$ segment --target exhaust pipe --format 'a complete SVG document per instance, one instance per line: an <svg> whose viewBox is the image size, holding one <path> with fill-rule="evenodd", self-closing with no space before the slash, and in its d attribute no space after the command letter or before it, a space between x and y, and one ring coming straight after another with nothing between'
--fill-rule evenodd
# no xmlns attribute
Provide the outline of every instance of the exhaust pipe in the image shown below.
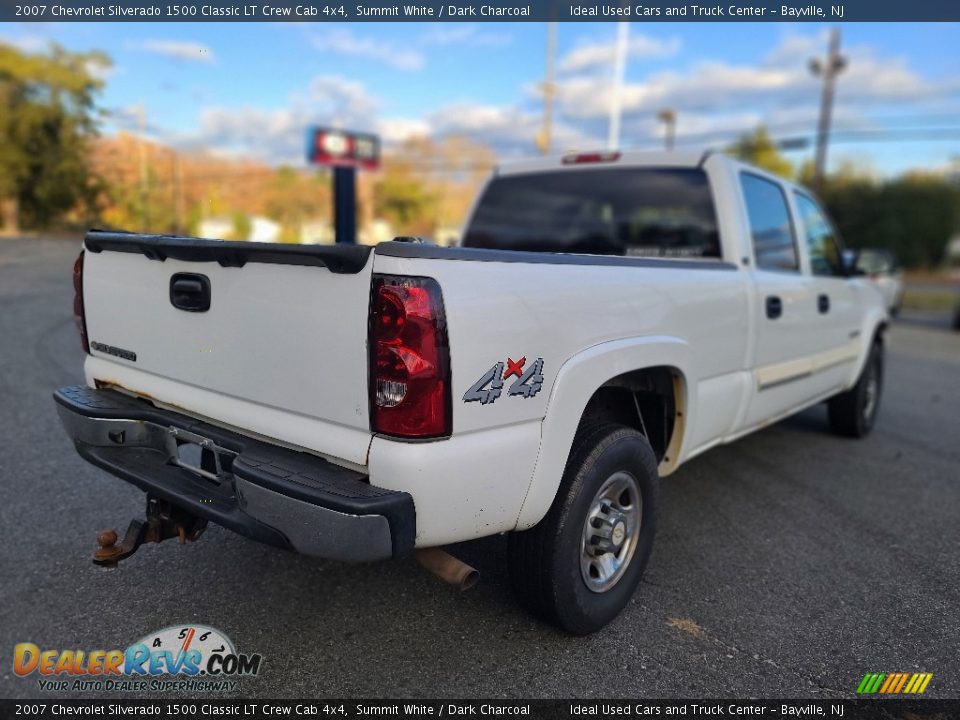
<svg viewBox="0 0 960 720"><path fill-rule="evenodd" d="M441 549L435 547L415 550L416 560L425 568L444 581L456 586L462 591L470 590L479 580L479 572L475 569Z"/></svg>

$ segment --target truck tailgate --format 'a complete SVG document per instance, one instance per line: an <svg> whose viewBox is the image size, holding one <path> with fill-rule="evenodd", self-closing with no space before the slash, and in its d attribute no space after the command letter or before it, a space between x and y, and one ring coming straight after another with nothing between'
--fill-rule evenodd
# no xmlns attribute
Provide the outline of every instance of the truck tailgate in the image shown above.
<svg viewBox="0 0 960 720"><path fill-rule="evenodd" d="M83 278L84 307L91 352L86 368L88 382L117 387L199 416L270 438L279 438L351 463L365 464L370 439L367 388L367 321L372 264L368 247L287 246L92 232L87 236ZM201 311L190 306L201 303L208 282L209 308Z"/></svg>

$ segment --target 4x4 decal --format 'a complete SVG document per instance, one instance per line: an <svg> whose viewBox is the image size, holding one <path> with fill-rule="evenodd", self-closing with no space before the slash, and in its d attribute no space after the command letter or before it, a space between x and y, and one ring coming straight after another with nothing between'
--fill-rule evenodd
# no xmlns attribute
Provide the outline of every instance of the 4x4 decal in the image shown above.
<svg viewBox="0 0 960 720"><path fill-rule="evenodd" d="M525 372L523 368L526 362L526 356L517 361L508 357L506 363L498 362L493 366L475 383L468 389L463 398L464 402L479 402L484 405L495 402L501 395L504 383L510 377L516 378L508 389L508 396L521 396L525 398L534 397L541 389L543 382L543 371L544 359L540 358L533 362Z"/></svg>

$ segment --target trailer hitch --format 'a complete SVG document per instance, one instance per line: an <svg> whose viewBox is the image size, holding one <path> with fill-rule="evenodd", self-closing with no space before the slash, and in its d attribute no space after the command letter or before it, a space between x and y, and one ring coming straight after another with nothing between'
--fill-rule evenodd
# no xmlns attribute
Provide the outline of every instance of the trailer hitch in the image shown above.
<svg viewBox="0 0 960 720"><path fill-rule="evenodd" d="M135 519L131 521L122 540L118 543L118 532L113 529L100 531L97 535L98 548L93 555L94 564L106 567L116 567L119 562L133 554L143 543L158 543L171 538L178 538L181 544L198 539L207 527L207 520L193 515L178 506L148 494L146 508L146 516L144 520Z"/></svg>

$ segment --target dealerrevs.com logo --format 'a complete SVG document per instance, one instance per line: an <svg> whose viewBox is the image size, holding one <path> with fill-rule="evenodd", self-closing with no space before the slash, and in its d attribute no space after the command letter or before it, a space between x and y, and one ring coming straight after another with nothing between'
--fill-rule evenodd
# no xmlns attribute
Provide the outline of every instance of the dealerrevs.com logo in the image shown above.
<svg viewBox="0 0 960 720"><path fill-rule="evenodd" d="M200 625L169 626L149 635L121 650L44 649L27 641L14 647L13 669L15 674L24 678L36 675L39 689L43 691L101 691L105 692L178 690L183 691L234 691L240 688L239 678L257 676L262 666L262 655L238 653L232 641L223 633L213 628Z"/></svg>

